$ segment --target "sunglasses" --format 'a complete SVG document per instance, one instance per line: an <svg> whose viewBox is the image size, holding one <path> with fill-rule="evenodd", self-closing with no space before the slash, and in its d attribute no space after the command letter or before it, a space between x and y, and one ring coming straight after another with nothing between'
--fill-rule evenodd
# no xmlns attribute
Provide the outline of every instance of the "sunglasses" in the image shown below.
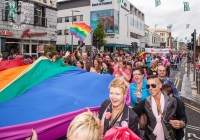
<svg viewBox="0 0 200 140"><path fill-rule="evenodd" d="M155 88L157 87L157 84L147 84L146 86L148 90L150 87Z"/></svg>

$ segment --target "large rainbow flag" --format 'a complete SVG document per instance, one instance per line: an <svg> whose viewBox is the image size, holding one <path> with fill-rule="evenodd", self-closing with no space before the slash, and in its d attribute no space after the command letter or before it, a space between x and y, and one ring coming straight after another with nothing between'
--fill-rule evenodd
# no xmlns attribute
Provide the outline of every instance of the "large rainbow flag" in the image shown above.
<svg viewBox="0 0 200 140"><path fill-rule="evenodd" d="M113 79L114 77L110 75L101 75L84 71L73 66L66 66L61 59L56 62L52 62L44 57L40 57L37 61L30 65L26 65L12 68L0 72L0 140L23 139L32 135L31 128L34 128L38 134L40 140L53 140L65 135L69 124L76 115L87 110L85 109L89 107L91 111L97 112L102 102L109 97L109 92L108 88L109 84Z"/></svg>

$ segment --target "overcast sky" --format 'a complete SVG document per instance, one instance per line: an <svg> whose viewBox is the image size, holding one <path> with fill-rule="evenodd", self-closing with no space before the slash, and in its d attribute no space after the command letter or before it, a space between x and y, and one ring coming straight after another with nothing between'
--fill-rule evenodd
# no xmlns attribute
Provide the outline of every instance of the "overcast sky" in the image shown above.
<svg viewBox="0 0 200 140"><path fill-rule="evenodd" d="M179 42L181 38L184 42L186 37L190 40L191 40L191 34L195 28L197 30L197 34L200 34L200 0L161 0L161 5L157 7L155 7L155 0L128 0L134 5L142 11L145 15L145 22L150 28L154 28L156 23L157 25L158 23L157 29L166 29L169 24L173 24L172 31L172 35L174 38L179 37ZM184 7L183 2L189 2L190 6L190 11L188 11L184 12ZM186 30L186 24L190 24L190 28Z"/></svg>

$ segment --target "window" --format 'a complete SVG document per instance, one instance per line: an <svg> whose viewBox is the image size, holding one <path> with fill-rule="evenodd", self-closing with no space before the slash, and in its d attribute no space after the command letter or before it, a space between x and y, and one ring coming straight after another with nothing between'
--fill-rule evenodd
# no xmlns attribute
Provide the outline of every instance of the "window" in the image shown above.
<svg viewBox="0 0 200 140"><path fill-rule="evenodd" d="M133 25L134 23L132 22L134 22L133 18L130 18L130 25L134 26Z"/></svg>
<svg viewBox="0 0 200 140"><path fill-rule="evenodd" d="M65 17L65 22L69 22L69 17Z"/></svg>
<svg viewBox="0 0 200 140"><path fill-rule="evenodd" d="M45 16L46 15L46 11L44 7L36 5L35 4L34 15L34 25L37 26L41 26L46 27L47 25L47 20Z"/></svg>
<svg viewBox="0 0 200 140"><path fill-rule="evenodd" d="M64 35L69 35L69 29L65 29L64 31Z"/></svg>
<svg viewBox="0 0 200 140"><path fill-rule="evenodd" d="M57 18L57 23L62 23L62 17L58 17L60 18Z"/></svg>
<svg viewBox="0 0 200 140"><path fill-rule="evenodd" d="M57 30L57 35L62 35L62 30Z"/></svg>
<svg viewBox="0 0 200 140"><path fill-rule="evenodd" d="M83 15L80 16L80 21L83 21Z"/></svg>
<svg viewBox="0 0 200 140"><path fill-rule="evenodd" d="M76 21L77 20L75 15L74 17L73 15L73 21Z"/></svg>
<svg viewBox="0 0 200 140"><path fill-rule="evenodd" d="M5 9L2 9L1 13L2 11L2 20L5 21L11 20L13 20L11 21L15 23L17 16L15 15L20 14L21 14L21 5L16 4L18 3L18 0L10 0L10 1L12 4L11 5L7 4L7 7L5 4Z"/></svg>
<svg viewBox="0 0 200 140"><path fill-rule="evenodd" d="M160 33L161 36L165 36L165 34L164 33Z"/></svg>

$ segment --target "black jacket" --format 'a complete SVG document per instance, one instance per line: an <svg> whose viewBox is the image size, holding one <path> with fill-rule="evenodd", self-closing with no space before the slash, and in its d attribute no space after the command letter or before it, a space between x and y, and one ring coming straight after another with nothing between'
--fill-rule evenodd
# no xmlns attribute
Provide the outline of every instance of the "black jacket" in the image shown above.
<svg viewBox="0 0 200 140"><path fill-rule="evenodd" d="M122 122L122 121L126 121L128 124L129 129L133 131L133 132L139 136L138 123L138 117L136 113L130 108L125 104L122 114L122 116L120 122L120 126ZM102 118L105 111L108 106L107 112L113 113L112 112L112 105L110 100L105 100L102 104L100 109L99 112L99 118L100 120L105 119L104 122L104 130L103 134L105 134L107 130L109 130L110 123L109 125L109 123L110 119Z"/></svg>

